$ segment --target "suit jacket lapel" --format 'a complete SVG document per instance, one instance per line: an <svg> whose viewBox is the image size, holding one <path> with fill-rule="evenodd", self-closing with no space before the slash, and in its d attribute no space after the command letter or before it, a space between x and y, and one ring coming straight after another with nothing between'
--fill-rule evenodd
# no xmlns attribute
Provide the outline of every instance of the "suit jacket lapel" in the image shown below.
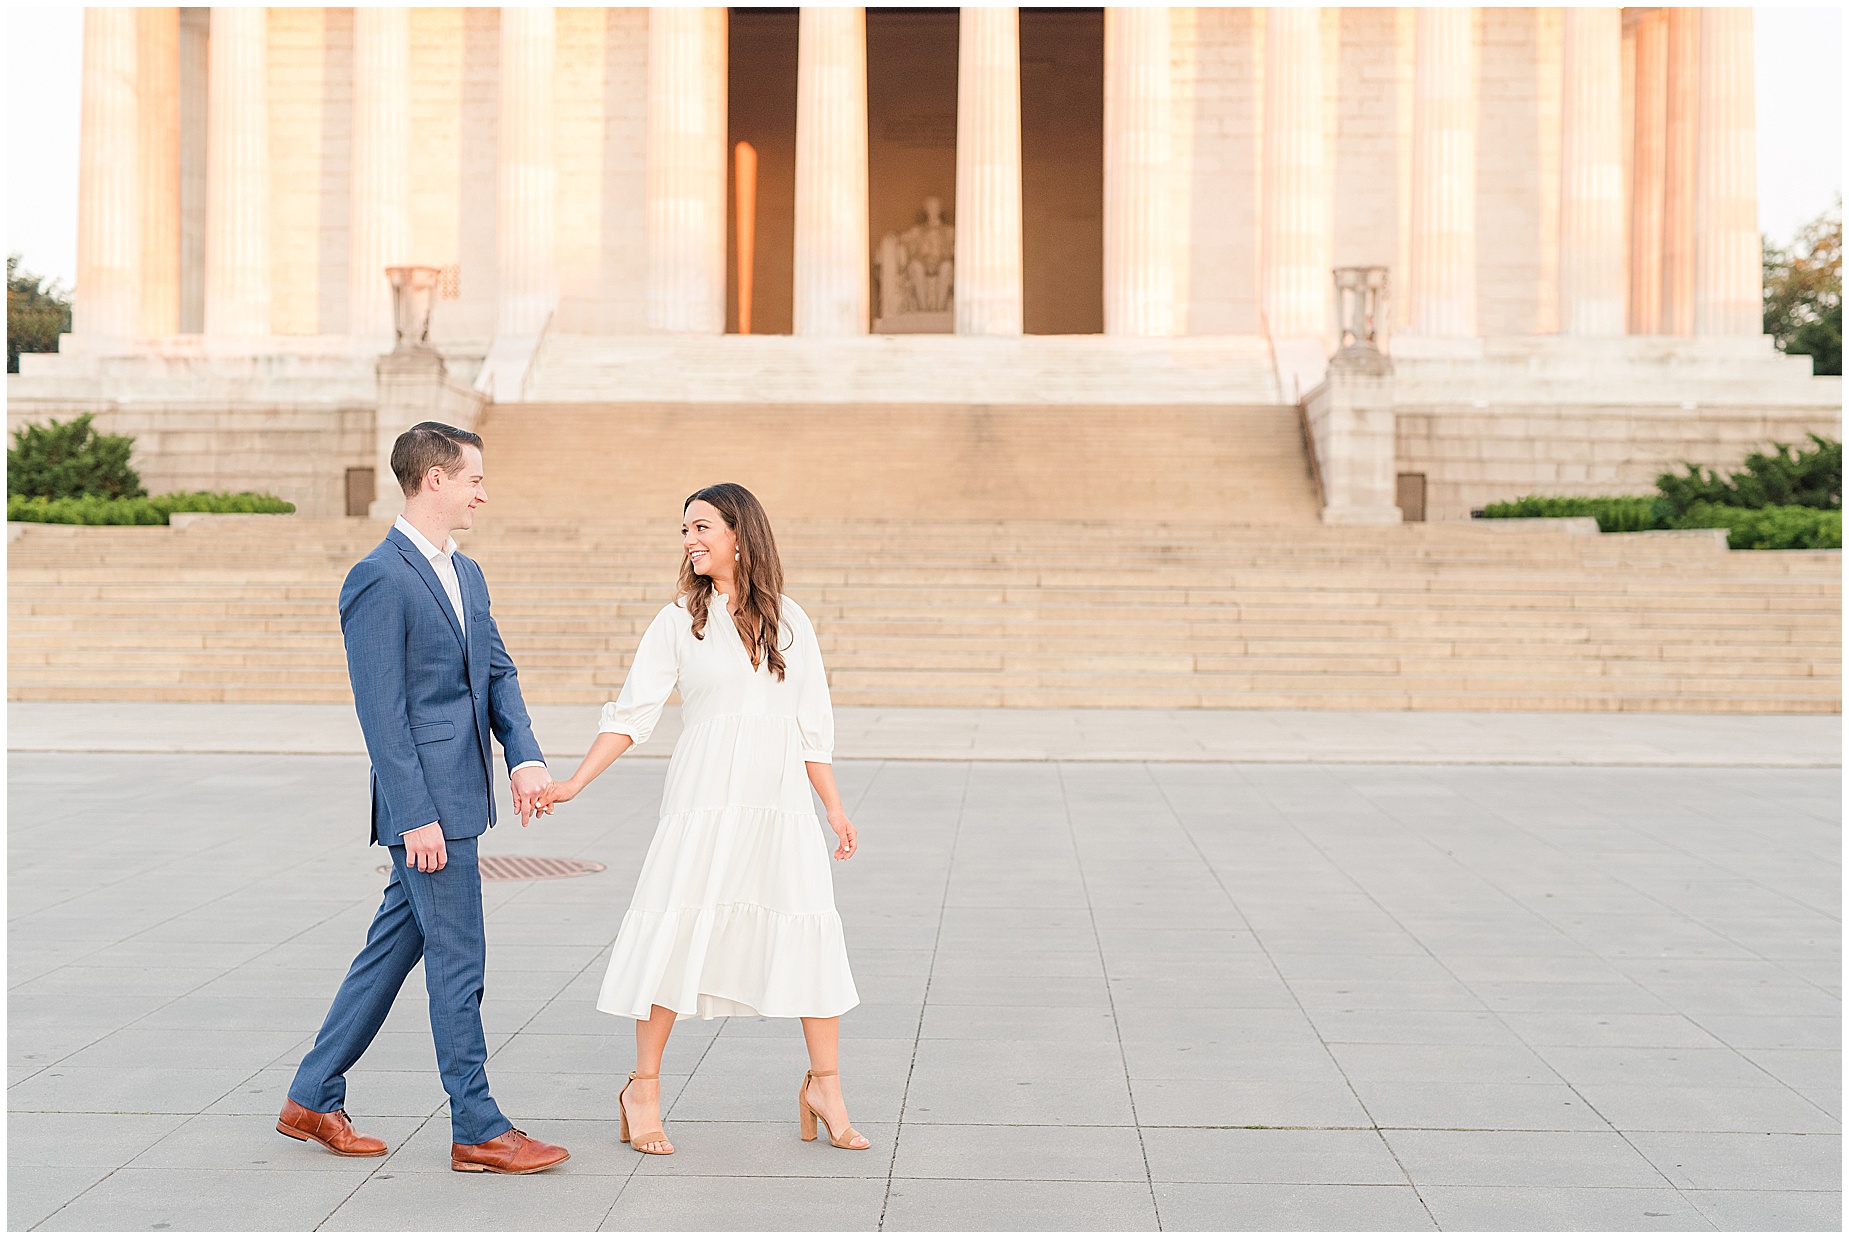
<svg viewBox="0 0 1849 1239"><path fill-rule="evenodd" d="M477 679L477 671L484 675L488 664L485 655L487 647L485 628L475 617L486 611L486 607L476 607L478 590L474 578L476 565L457 554L456 559L459 585L465 611L469 619L465 632L465 657L470 666L472 680ZM477 659L478 652L485 656Z"/></svg>
<svg viewBox="0 0 1849 1239"><path fill-rule="evenodd" d="M449 623L453 634L467 652L462 627L452 607L447 594L429 561L423 555L402 533L394 528L388 535L408 564L421 576L441 611Z"/></svg>

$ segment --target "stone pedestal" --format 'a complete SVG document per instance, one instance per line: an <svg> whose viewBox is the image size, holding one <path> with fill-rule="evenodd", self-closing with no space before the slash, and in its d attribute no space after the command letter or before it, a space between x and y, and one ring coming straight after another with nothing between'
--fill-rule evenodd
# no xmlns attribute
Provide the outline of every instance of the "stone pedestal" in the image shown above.
<svg viewBox="0 0 1849 1239"><path fill-rule="evenodd" d="M390 457L397 438L412 426L428 419L472 431L485 401L482 394L449 378L442 357L431 347L414 345L402 347L380 359L377 368L377 406L375 418L375 496L368 515L375 520L392 520L403 511L404 494L391 468Z"/></svg>
<svg viewBox="0 0 1849 1239"><path fill-rule="evenodd" d="M1391 365L1383 357L1337 354L1322 383L1309 393L1304 403L1323 491L1322 522L1331 525L1388 525L1400 523L1403 516L1396 502L1396 429Z"/></svg>

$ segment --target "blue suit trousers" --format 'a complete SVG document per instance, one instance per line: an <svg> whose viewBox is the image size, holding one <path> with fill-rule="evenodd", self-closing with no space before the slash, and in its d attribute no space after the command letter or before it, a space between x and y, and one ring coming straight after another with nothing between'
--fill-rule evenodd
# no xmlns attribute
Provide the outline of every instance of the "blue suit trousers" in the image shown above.
<svg viewBox="0 0 1849 1239"><path fill-rule="evenodd" d="M485 1068L486 1048L480 1013L485 977L485 929L476 838L447 839L447 864L429 875L407 866L404 846L391 846L392 872L362 950L353 961L316 1038L288 1090L289 1097L310 1110L325 1113L345 1107L345 1073L357 1063L382 1026L405 979L421 957L425 961L430 1021L441 1080L450 1100L454 1142L478 1145L512 1128L490 1094Z"/></svg>

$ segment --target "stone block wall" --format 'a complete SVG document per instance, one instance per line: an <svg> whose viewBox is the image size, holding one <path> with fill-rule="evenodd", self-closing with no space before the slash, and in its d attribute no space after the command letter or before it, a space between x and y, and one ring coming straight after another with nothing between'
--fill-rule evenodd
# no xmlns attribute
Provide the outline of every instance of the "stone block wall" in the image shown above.
<svg viewBox="0 0 1849 1239"><path fill-rule="evenodd" d="M263 491L291 501L301 515L320 518L345 515L346 469L374 465L374 410L356 405L285 405L258 407L223 404L69 404L10 401L6 420L9 434L23 423L70 419L85 411L96 411L95 426L101 433L133 435L136 441L133 463L151 495L173 491Z"/></svg>
<svg viewBox="0 0 1849 1239"><path fill-rule="evenodd" d="M1776 442L1805 442L1808 431L1840 436L1840 410L1825 407L1673 406L1575 404L1489 407L1450 406L1400 407L1396 410L1398 470L1426 475L1427 520L1467 519L1471 509L1532 494L1582 496L1653 493L1656 476L1687 461L1725 469L1737 466L1747 454Z"/></svg>

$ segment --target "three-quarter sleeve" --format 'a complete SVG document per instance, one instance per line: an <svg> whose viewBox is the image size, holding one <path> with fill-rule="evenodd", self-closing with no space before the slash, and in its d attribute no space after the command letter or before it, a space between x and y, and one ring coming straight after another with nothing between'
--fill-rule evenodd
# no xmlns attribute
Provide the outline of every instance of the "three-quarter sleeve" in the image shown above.
<svg viewBox="0 0 1849 1239"><path fill-rule="evenodd" d="M797 716L805 761L831 763L835 737L832 704L818 641L812 623L802 610L786 598L784 605L789 620L797 656L792 672L798 677Z"/></svg>
<svg viewBox="0 0 1849 1239"><path fill-rule="evenodd" d="M637 746L646 742L676 686L679 674L676 634L676 607L671 605L657 615L643 635L617 700L605 704L600 718L599 733L611 732L629 735Z"/></svg>

